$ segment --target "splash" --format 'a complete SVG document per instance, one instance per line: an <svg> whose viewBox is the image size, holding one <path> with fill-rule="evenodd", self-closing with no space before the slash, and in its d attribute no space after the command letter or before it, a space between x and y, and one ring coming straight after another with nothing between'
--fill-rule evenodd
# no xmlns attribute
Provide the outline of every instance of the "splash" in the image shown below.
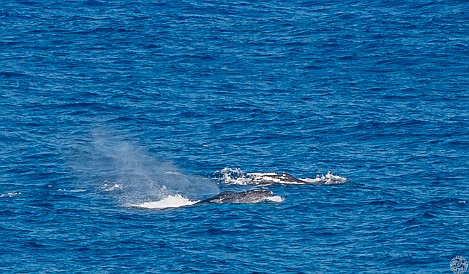
<svg viewBox="0 0 469 274"><path fill-rule="evenodd" d="M329 185L336 184L341 184L347 182L347 178L332 174L329 172L324 175L321 174L316 176L316 178L301 178L300 180L304 181L308 183L319 184Z"/></svg>
<svg viewBox="0 0 469 274"><path fill-rule="evenodd" d="M225 168L215 173L215 177L227 184L238 185L251 185L284 184L314 184L323 185L342 184L347 182L347 178L332 174L329 172L324 175L319 173L315 178L296 178L288 174L271 172L272 173L251 173L245 172L239 168L233 168L225 167Z"/></svg>
<svg viewBox="0 0 469 274"><path fill-rule="evenodd" d="M272 202L281 203L284 201L284 198L280 196L276 195L277 196L274 196L266 198L266 200L267 200Z"/></svg>
<svg viewBox="0 0 469 274"><path fill-rule="evenodd" d="M252 181L252 177L247 173L243 171L239 168L234 168L226 167L221 170L215 173L217 178L227 184L242 185L249 185Z"/></svg>
<svg viewBox="0 0 469 274"><path fill-rule="evenodd" d="M177 194L175 195L170 195L159 201L149 202L145 202L137 204L131 204L128 206L133 207L134 207L150 209L159 209L174 208L192 205L198 202L199 201L192 201L182 196L182 195Z"/></svg>

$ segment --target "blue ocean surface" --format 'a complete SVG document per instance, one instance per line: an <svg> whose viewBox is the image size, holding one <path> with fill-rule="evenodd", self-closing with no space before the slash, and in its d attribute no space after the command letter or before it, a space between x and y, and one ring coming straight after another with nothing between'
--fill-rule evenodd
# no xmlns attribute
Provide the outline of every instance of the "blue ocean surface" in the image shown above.
<svg viewBox="0 0 469 274"><path fill-rule="evenodd" d="M460 0L370 1L217 1L74 0L70 1L1 0L0 5L0 267L1 273L359 273L452 273L449 262L458 255L469 259L469 2ZM261 186L231 183L247 172L287 172L299 178L344 178L346 183ZM280 200L251 203L193 204L222 191L242 191L259 188L271 190Z"/></svg>

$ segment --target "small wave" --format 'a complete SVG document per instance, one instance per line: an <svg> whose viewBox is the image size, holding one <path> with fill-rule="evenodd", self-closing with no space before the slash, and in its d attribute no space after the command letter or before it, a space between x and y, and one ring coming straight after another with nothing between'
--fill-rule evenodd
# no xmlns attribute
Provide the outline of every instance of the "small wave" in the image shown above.
<svg viewBox="0 0 469 274"><path fill-rule="evenodd" d="M57 191L62 192L78 193L82 192L86 192L88 190L86 189L80 189L82 188L74 189L65 189L59 188L61 189L57 189Z"/></svg>
<svg viewBox="0 0 469 274"><path fill-rule="evenodd" d="M286 173L277 173L273 172L269 173L251 173L245 172L239 168L231 168L227 167L215 173L217 178L224 182L225 184L240 185L257 185L280 184L317 184L326 185L341 184L347 182L347 178L332 174L329 172L325 174L320 174L313 178L296 178Z"/></svg>
<svg viewBox="0 0 469 274"><path fill-rule="evenodd" d="M21 192L7 192L9 193L0 194L0 198L8 197L11 198L16 196L22 194Z"/></svg>
<svg viewBox="0 0 469 274"><path fill-rule="evenodd" d="M135 207L151 209L157 209L174 208L192 205L198 202L199 201L192 201L178 194L174 195L170 195L163 199L158 201L152 202L146 202L138 204L134 204L128 205L131 207Z"/></svg>

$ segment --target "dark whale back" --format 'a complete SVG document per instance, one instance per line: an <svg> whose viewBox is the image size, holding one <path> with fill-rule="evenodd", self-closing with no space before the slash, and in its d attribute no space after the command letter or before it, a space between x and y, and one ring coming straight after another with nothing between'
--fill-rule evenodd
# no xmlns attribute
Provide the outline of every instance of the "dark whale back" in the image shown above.
<svg viewBox="0 0 469 274"><path fill-rule="evenodd" d="M268 190L260 189L255 189L239 192L228 191L220 193L214 196L204 200L198 202L198 204L203 203L255 203L263 201L267 198L272 197L273 195L272 191Z"/></svg>

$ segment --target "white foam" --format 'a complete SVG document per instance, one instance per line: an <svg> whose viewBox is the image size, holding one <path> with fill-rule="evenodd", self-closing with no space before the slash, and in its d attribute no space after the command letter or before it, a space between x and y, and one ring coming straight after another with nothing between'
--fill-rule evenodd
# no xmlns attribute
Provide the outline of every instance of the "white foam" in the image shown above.
<svg viewBox="0 0 469 274"><path fill-rule="evenodd" d="M18 195L23 194L20 192L7 192L9 193L1 194L0 193L0 198L8 197L11 198Z"/></svg>
<svg viewBox="0 0 469 274"><path fill-rule="evenodd" d="M108 192L119 190L120 190L124 187L123 186L122 184L114 183L104 183L101 187L100 186L101 190Z"/></svg>
<svg viewBox="0 0 469 274"><path fill-rule="evenodd" d="M327 174L323 175L317 175L316 178L301 178L300 180L304 181L308 183L312 183L329 185L334 184L341 184L347 182L347 178L332 174L333 173L328 172Z"/></svg>
<svg viewBox="0 0 469 274"><path fill-rule="evenodd" d="M129 206L134 207L153 209L157 209L174 208L185 206L192 205L198 202L199 201L192 201L178 194L174 195L170 195L163 199L158 201L152 202L146 202L138 204L133 204Z"/></svg>
<svg viewBox="0 0 469 274"><path fill-rule="evenodd" d="M266 198L266 200L274 202L280 203L284 201L284 198L280 196L274 196Z"/></svg>
<svg viewBox="0 0 469 274"><path fill-rule="evenodd" d="M234 168L226 167L216 173L221 174L221 178L225 183L229 184L244 185L251 184L252 180L246 173L239 168Z"/></svg>

